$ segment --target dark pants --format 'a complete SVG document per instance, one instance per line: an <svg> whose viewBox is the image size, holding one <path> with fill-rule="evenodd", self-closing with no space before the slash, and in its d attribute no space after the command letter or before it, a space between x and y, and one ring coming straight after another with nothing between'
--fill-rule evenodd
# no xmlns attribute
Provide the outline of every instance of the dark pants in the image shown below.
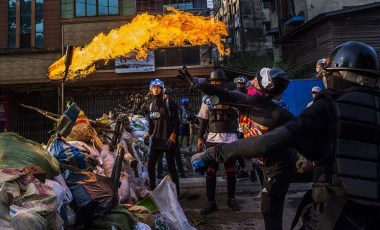
<svg viewBox="0 0 380 230"><path fill-rule="evenodd" d="M215 201L216 179L216 174L218 170L219 166L219 163L214 163L210 165L209 165L207 169L206 176L206 185L207 195L208 201ZM227 178L227 184L228 198L234 198L235 194L236 182L236 176L235 159L231 159L223 163L224 164ZM206 142L206 148L212 147L213 146L217 144L218 143L210 143Z"/></svg>
<svg viewBox="0 0 380 230"><path fill-rule="evenodd" d="M281 175L270 178L265 177L263 186L264 188L262 192L261 201L261 210L263 217L265 225L266 230L282 230L282 221L284 201L290 184L292 180L292 177L287 175L286 176Z"/></svg>
<svg viewBox="0 0 380 230"><path fill-rule="evenodd" d="M180 146L178 144L176 146L175 153L175 161L177 166L178 172L178 173L183 174L184 172L184 168L182 160L182 158L180 150ZM157 165L157 174L159 175L163 175L163 161L162 161L164 153L158 158ZM177 142L178 143L178 139L177 137Z"/></svg>
<svg viewBox="0 0 380 230"><path fill-rule="evenodd" d="M172 147L167 150L159 150L154 148L154 146L151 146L150 151L148 163L148 172L150 184L150 186L152 190L156 188L156 167L158 159L165 151L166 154L166 159L168 167L169 172L171 175L173 181L176 185L178 195L180 194L179 185L179 180L177 170L175 166L175 162L174 158L175 154L175 150L177 145L173 145Z"/></svg>

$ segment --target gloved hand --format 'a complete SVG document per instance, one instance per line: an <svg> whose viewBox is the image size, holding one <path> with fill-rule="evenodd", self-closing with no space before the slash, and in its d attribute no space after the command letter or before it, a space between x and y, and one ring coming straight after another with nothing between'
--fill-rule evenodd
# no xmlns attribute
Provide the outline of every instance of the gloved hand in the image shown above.
<svg viewBox="0 0 380 230"><path fill-rule="evenodd" d="M145 133L144 138L144 144L148 146L149 144L149 139L150 135L147 131L147 133Z"/></svg>
<svg viewBox="0 0 380 230"><path fill-rule="evenodd" d="M192 164L197 161L204 161L208 164L210 164L216 162L220 163L223 162L223 159L221 155L220 149L222 146L222 144L218 144L218 145L208 148L204 151L193 155L191 159Z"/></svg>
<svg viewBox="0 0 380 230"><path fill-rule="evenodd" d="M167 143L168 149L172 148L176 142L176 134L172 133L168 140L167 139Z"/></svg>
<svg viewBox="0 0 380 230"><path fill-rule="evenodd" d="M182 69L178 69L179 75L177 75L177 78L181 80L187 81L190 84L191 88L197 89L199 86L198 78L192 76L188 71L186 66L183 66Z"/></svg>

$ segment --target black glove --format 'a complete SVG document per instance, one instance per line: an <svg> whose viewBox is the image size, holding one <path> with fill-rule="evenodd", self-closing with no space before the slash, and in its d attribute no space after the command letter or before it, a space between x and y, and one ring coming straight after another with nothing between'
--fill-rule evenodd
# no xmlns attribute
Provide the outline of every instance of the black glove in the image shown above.
<svg viewBox="0 0 380 230"><path fill-rule="evenodd" d="M144 137L144 144L148 146L149 144L149 137L147 136L148 137Z"/></svg>
<svg viewBox="0 0 380 230"><path fill-rule="evenodd" d="M183 66L182 69L178 69L179 75L177 75L177 78L181 80L183 80L189 83L192 89L193 88L197 89L199 85L198 78L192 76L188 71L186 66Z"/></svg>

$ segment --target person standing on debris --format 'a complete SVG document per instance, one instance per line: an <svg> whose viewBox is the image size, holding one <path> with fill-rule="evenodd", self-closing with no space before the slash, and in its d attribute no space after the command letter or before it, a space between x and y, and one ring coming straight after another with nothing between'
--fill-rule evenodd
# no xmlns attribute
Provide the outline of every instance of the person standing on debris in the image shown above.
<svg viewBox="0 0 380 230"><path fill-rule="evenodd" d="M176 145L175 158L175 159L179 175L182 178L186 178L186 176L184 172L184 167L182 159L182 155L180 150L180 146L178 144ZM163 179L164 175L163 170L163 155L161 155L158 160L157 165L157 179ZM164 90L164 99L171 100L173 93L171 89L169 87L165 87ZM178 137L177 135L176 142L176 143L178 143ZM178 108L178 107L176 103L175 103L177 110Z"/></svg>
<svg viewBox="0 0 380 230"><path fill-rule="evenodd" d="M202 150L206 143L206 147L211 147L219 143L229 143L237 140L238 118L236 111L229 106L221 106L215 109L210 109L204 101L201 106L198 116L200 120L200 126L198 134L197 150ZM211 213L217 211L217 207L215 199L216 181L216 175L219 167L219 163L209 164L206 173L206 186L208 202L205 207L201 209L201 214L206 215ZM228 200L227 204L232 210L236 211L241 210L235 198L236 177L235 160L231 159L224 163L227 179ZM216 69L211 72L209 80L208 81L212 84L221 88L227 79L225 72L220 69ZM205 134L208 127L208 134L206 139Z"/></svg>
<svg viewBox="0 0 380 230"><path fill-rule="evenodd" d="M378 114L380 110L380 81L379 60L375 49L364 43L353 41L349 41L338 46L332 51L326 61L326 66L322 77L327 90L321 91L318 95L313 104L292 120L279 128L260 136L242 140L229 144L223 144L209 149L193 157L197 159L214 162L226 161L237 156L253 157L262 155L277 157L284 154L279 150L293 146L306 157L315 162L313 190L311 194L313 202L310 207L310 218L304 224L303 229L378 229L380 225L380 194L377 189L380 183L378 154L380 135Z"/></svg>
<svg viewBox="0 0 380 230"><path fill-rule="evenodd" d="M150 91L153 97L153 100L149 108L149 130L145 135L145 143L151 136L151 142L148 163L148 172L150 183L150 187L153 191L156 187L156 166L158 158L165 152L168 169L171 175L173 181L176 185L178 195L180 194L178 174L175 165L174 157L175 157L176 146L178 145L177 138L179 123L178 107L173 100L168 99L164 99L163 95L164 83L158 79L150 81Z"/></svg>
<svg viewBox="0 0 380 230"><path fill-rule="evenodd" d="M180 146L182 149L182 145L185 138L186 144L186 146L190 148L191 147L191 143L189 141L190 129L190 125L188 119L187 121L187 117L191 115L193 112L188 98L182 98L181 100L181 104L182 104L179 111L180 115L180 119L181 123L180 128Z"/></svg>
<svg viewBox="0 0 380 230"><path fill-rule="evenodd" d="M311 106L313 103L313 102L317 95L321 90L321 88L317 86L314 86L311 91L312 96L313 100L307 104L307 107Z"/></svg>
<svg viewBox="0 0 380 230"><path fill-rule="evenodd" d="M237 170L237 178L240 179L248 178L250 177L245 165L245 159L243 158L237 158L238 165ZM236 88L235 91L247 94L247 91L246 84L248 80L245 76L240 76L234 79L234 83ZM239 122L239 126L238 131L239 129L238 135L238 139L240 139L244 138L244 136L242 128Z"/></svg>
<svg viewBox="0 0 380 230"><path fill-rule="evenodd" d="M283 70L275 68L263 68L253 81L253 85L249 96L238 92L233 92L221 89L205 83L202 79L195 78L187 79L194 87L199 89L209 95L217 95L221 103L234 105L239 109L240 113L239 121L243 129L244 137L247 138L254 136L259 136L284 124L292 119L293 115L287 110L282 108L273 102L273 97L282 94L287 87L289 83L287 75ZM291 148L284 148L279 151L285 153L279 157L267 157L263 158L263 167L264 175L261 202L261 209L266 229L282 229L282 220L284 201L286 194L295 172L296 152ZM238 141L230 143L231 145L247 139L242 139ZM199 154L195 154L192 158L196 159ZM228 161L235 158L229 158ZM250 146L245 147L250 149Z"/></svg>

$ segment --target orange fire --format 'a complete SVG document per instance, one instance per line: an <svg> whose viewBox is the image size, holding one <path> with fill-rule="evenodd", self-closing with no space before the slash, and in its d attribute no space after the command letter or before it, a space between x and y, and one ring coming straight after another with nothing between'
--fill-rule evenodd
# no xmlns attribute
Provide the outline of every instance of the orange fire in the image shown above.
<svg viewBox="0 0 380 230"><path fill-rule="evenodd" d="M137 59L143 59L147 57L148 51L162 47L193 45L193 46L204 45L214 43L221 55L229 55L229 50L223 46L224 37L228 35L226 25L220 21L214 19L210 17L198 16L172 8L168 8L169 13L155 16L146 14L137 15L132 22L110 32L106 35L102 33L96 36L91 43L83 48L78 47L74 47L72 62L68 72L67 79L72 80L82 78L95 71L95 61L113 59L119 56L126 56L135 54ZM49 71L48 78L55 80L63 79L65 67L64 63L65 55L49 67Z"/></svg>

